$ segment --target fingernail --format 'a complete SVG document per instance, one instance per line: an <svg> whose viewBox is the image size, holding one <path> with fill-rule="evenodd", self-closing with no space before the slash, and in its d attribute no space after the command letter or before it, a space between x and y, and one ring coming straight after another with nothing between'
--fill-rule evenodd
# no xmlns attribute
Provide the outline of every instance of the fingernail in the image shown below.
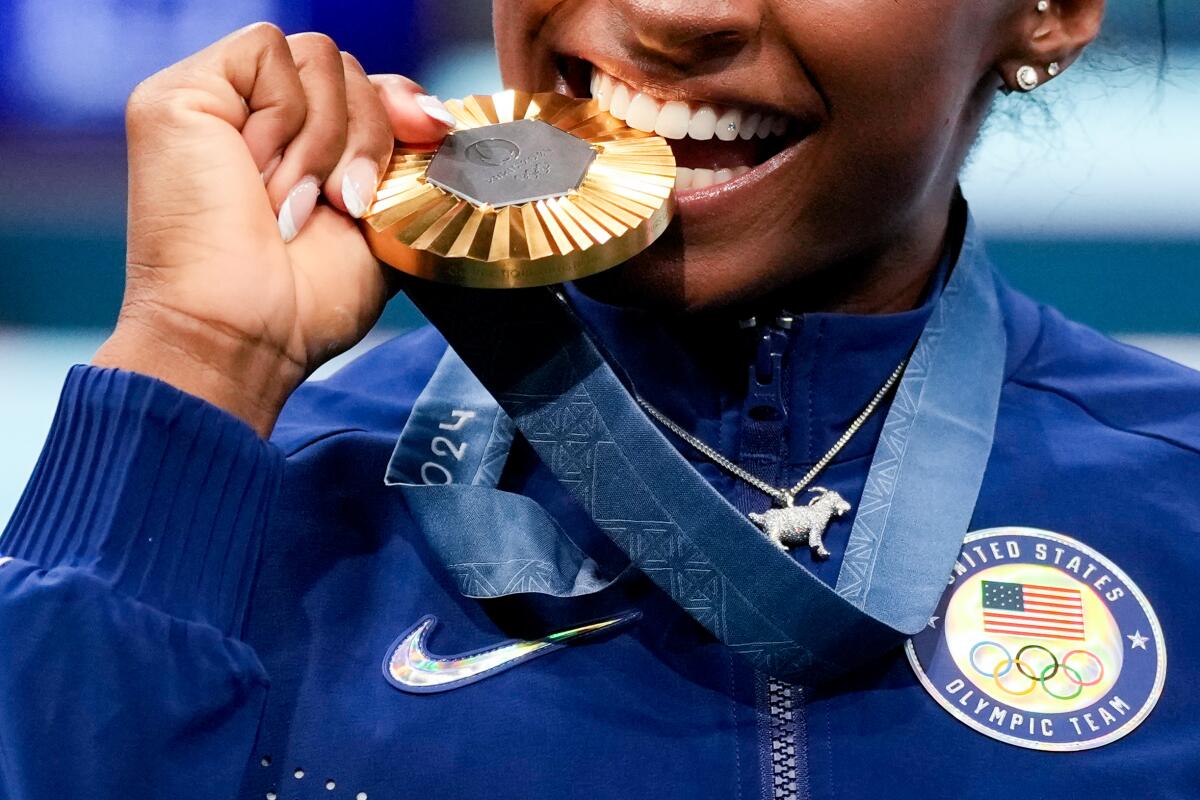
<svg viewBox="0 0 1200 800"><path fill-rule="evenodd" d="M348 212L355 218L362 218L374 200L378 183L378 173L375 163L364 157L360 157L349 162L343 177L341 190L343 202Z"/></svg>
<svg viewBox="0 0 1200 800"><path fill-rule="evenodd" d="M315 177L304 177L289 193L280 208L278 219L278 223L281 235L285 243L290 242L296 237L313 212L321 189Z"/></svg>
<svg viewBox="0 0 1200 800"><path fill-rule="evenodd" d="M428 116L442 124L448 127L453 128L457 127L457 121L441 101L434 96L422 94L416 94L415 97L417 103Z"/></svg>

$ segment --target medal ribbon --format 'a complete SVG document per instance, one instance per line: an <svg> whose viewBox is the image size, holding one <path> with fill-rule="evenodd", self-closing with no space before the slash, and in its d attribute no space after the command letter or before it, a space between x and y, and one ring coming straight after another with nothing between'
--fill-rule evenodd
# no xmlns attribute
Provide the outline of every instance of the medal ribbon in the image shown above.
<svg viewBox="0 0 1200 800"><path fill-rule="evenodd" d="M1006 339L992 273L969 224L962 254L920 338L885 423L835 590L780 550L705 481L645 415L561 295L548 288L499 292L448 287L410 280L404 290L451 345L402 434L389 469L390 482L400 484L417 522L466 595L483 598L530 591L565 596L593 593L612 583L534 500L494 489L496 475L477 468L472 460L507 448L512 430L496 423L461 427L462 481L434 487L404 464L423 464L433 449L421 419L444 419L455 410L508 415L552 472L635 565L720 640L765 673L789 682L812 685L828 681L880 655L923 627L939 599L968 526L991 447L1005 360Z"/></svg>

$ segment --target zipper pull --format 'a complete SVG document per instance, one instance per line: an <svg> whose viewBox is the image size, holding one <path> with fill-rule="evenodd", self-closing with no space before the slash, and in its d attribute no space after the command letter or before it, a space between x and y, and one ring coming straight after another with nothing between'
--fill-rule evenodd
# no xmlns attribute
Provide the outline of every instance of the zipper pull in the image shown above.
<svg viewBox="0 0 1200 800"><path fill-rule="evenodd" d="M760 421L773 421L786 419L782 370L782 362L788 336L782 328L782 316L775 326L765 326L759 330L755 356L749 368L747 400L747 412L751 418ZM791 317L787 317L786 327L790 328L793 321Z"/></svg>

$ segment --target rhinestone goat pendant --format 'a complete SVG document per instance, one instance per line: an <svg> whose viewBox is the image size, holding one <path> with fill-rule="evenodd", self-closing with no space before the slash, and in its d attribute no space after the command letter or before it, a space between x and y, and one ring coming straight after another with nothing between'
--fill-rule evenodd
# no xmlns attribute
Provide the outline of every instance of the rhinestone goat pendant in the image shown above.
<svg viewBox="0 0 1200 800"><path fill-rule="evenodd" d="M810 547L815 557L822 559L829 557L829 552L824 545L823 540L827 527L834 518L842 516L851 510L851 505L836 492L820 487L813 487L809 491L817 494L804 506L794 506L794 495L789 492L784 495L785 505L780 508L773 508L761 514L751 513L748 517L763 530L769 540L785 552L794 547L805 543Z"/></svg>

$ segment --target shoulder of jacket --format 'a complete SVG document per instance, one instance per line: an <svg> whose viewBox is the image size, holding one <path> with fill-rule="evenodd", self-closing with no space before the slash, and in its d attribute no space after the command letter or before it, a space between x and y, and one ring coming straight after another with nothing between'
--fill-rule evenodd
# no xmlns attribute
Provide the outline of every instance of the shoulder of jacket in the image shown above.
<svg viewBox="0 0 1200 800"><path fill-rule="evenodd" d="M317 441L338 433L361 431L391 437L398 437L417 398L427 383L448 345L433 326L426 325L388 340L355 359L327 378L305 382L292 396L284 408L271 438L288 456Z"/></svg>
<svg viewBox="0 0 1200 800"><path fill-rule="evenodd" d="M1018 340L1015 348L1010 340L1009 385L1056 395L1064 402L1074 404L1095 421L1113 429L1154 438L1200 454L1200 372L1137 347L1116 340L1082 324L1071 321L1054 308L1038 303L1005 287L1002 301L1020 322L1010 328L1010 337Z"/></svg>

